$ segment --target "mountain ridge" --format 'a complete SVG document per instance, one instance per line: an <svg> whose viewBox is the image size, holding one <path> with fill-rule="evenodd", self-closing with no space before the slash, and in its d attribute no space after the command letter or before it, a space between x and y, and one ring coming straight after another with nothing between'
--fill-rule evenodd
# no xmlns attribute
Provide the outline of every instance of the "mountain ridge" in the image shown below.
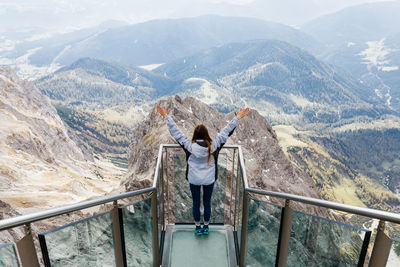
<svg viewBox="0 0 400 267"><path fill-rule="evenodd" d="M257 19L238 17L227 17L212 15L191 18L156 20L120 27L99 27L66 34L64 39L62 35L31 41L25 41L21 43L16 43L14 47L0 52L0 56L6 64L14 64L20 73L26 75L25 78L37 78L44 73L52 72L63 66L68 65L83 57L91 57L118 61L133 66L165 63L173 59L179 58L207 48L235 41L243 41L255 39L280 39L313 51L321 49L321 45L312 37L289 26Z"/></svg>
<svg viewBox="0 0 400 267"><path fill-rule="evenodd" d="M398 14L400 11L400 2L386 2L370 3L347 8L333 14L326 15L312 21L303 27L302 29L316 38L324 44L326 48L322 53L317 53L318 58L331 63L350 72L357 78L366 83L373 85L374 91L366 92L366 97L370 98L375 104L384 105L389 109L399 112L400 110L400 38L400 31L398 27L400 20Z"/></svg>
<svg viewBox="0 0 400 267"><path fill-rule="evenodd" d="M41 79L36 82L41 91L53 99L65 101L64 96L68 96L68 102L77 103L85 102L87 108L92 101L94 109L100 103L103 107L109 107L121 102L140 104L143 100L148 101L155 98L174 94L193 95L208 103L227 111L235 107L235 103L248 102L262 112L266 112L264 104L268 102L270 112L264 114L274 121L293 123L308 123L321 122L332 123L341 119L365 116L376 118L391 111L382 106L375 106L370 103L370 99L363 97L366 90L373 90L350 75L318 60L310 54L285 42L271 40L267 41L253 41L242 43L234 43L208 49L188 57L179 59L150 71L118 66L102 60L82 59L50 76ZM139 81L133 82L128 76L137 76ZM105 69L115 73L107 74ZM85 84L85 79L93 81ZM259 100L264 100L260 107ZM223 107L220 103L225 103Z"/></svg>

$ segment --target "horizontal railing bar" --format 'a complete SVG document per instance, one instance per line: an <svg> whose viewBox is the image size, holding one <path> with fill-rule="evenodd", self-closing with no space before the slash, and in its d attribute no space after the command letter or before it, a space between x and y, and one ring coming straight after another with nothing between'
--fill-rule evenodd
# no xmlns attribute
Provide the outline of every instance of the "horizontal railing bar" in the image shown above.
<svg viewBox="0 0 400 267"><path fill-rule="evenodd" d="M180 148L182 147L178 144L161 144L160 146L167 148ZM224 145L222 149L226 148L229 149L236 149L240 147L239 145Z"/></svg>
<svg viewBox="0 0 400 267"><path fill-rule="evenodd" d="M181 146L177 144L161 144L163 145L159 145L164 147L167 148L181 148Z"/></svg>
<svg viewBox="0 0 400 267"><path fill-rule="evenodd" d="M83 202L60 207L55 208L30 214L23 215L16 217L5 219L0 221L0 231L19 226L37 221L46 219L57 216L91 207L96 206L117 200L140 195L157 190L155 187L150 187L142 189L124 193L87 201Z"/></svg>
<svg viewBox="0 0 400 267"><path fill-rule="evenodd" d="M244 188L247 192L259 194L267 196L281 198L295 201L313 205L346 212L350 213L378 219L395 223L400 223L400 214L379 210L349 205L326 200L319 199L286 193L277 192L259 189L251 188Z"/></svg>

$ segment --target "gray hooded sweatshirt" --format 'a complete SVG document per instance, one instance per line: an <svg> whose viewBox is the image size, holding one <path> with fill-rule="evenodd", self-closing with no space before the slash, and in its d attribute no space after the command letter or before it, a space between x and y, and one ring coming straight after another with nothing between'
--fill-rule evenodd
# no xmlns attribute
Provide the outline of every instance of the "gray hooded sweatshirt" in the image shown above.
<svg viewBox="0 0 400 267"><path fill-rule="evenodd" d="M187 166L186 173L186 177L191 184L198 185L210 185L216 181L218 168L214 167L217 166L218 154L220 150L223 146L236 127L239 121L236 117L231 120L212 141L211 148L211 152L212 156L208 165L207 163L208 157L208 148L204 141L205 140L197 140L193 144L182 132L171 117L167 116L165 120L171 134L184 150L186 154Z"/></svg>

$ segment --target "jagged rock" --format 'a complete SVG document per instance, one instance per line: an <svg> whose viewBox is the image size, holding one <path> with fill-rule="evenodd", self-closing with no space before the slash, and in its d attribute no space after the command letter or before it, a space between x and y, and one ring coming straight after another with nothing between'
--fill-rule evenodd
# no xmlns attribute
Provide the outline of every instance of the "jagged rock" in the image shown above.
<svg viewBox="0 0 400 267"><path fill-rule="evenodd" d="M48 162L53 162L58 159L84 160L84 156L81 150L69 137L66 129L55 109L51 104L48 98L42 95L39 90L34 87L32 83L20 79L11 68L0 68L0 106L3 125L1 129L2 138L8 145L17 150L21 150L34 155Z"/></svg>
<svg viewBox="0 0 400 267"><path fill-rule="evenodd" d="M13 217L20 215L20 213L19 213L12 208L9 204L5 202L0 200L0 220L2 220L6 218Z"/></svg>
<svg viewBox="0 0 400 267"><path fill-rule="evenodd" d="M76 142L69 137L67 128L50 102L31 82L20 79L10 67L0 67L0 192L2 200L7 202L12 208L21 213L30 212L40 209L63 205L80 201L109 192L119 181L99 180L95 172L105 166L93 161L93 155L83 152Z"/></svg>
<svg viewBox="0 0 400 267"><path fill-rule="evenodd" d="M20 239L24 236L24 232L22 228L18 227L20 228L14 228L0 232L0 242L1 244L5 243L9 243ZM21 215L21 214L14 209L11 205L1 200L0 201L0 220Z"/></svg>
<svg viewBox="0 0 400 267"><path fill-rule="evenodd" d="M290 162L279 146L276 134L268 121L255 110L251 110L250 114L245 118L241 120L233 135L228 139L228 144L238 144L242 146L249 185L252 187L320 198L320 194L313 181L309 176ZM135 140L128 153L129 172L121 184L127 190L131 190L147 184L151 185L159 145L165 143L176 143L170 135L166 125L161 116L157 113L155 105L146 119L138 125L135 131ZM190 138L196 125L202 123L208 126L210 136L214 136L234 117L234 113L226 114L219 113L211 107L191 97L182 99L178 96L159 101L157 104L167 108L168 114L172 116L184 133ZM326 215L325 211L312 208L299 204L294 204L295 207L322 215Z"/></svg>

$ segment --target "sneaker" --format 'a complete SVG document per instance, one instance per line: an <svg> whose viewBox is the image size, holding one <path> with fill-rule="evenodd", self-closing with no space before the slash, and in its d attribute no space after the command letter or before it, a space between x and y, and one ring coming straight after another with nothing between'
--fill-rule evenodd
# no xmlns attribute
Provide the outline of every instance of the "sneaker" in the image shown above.
<svg viewBox="0 0 400 267"><path fill-rule="evenodd" d="M195 230L194 231L195 235L202 235L203 234L201 226L196 226Z"/></svg>
<svg viewBox="0 0 400 267"><path fill-rule="evenodd" d="M209 234L209 226L208 225L204 225L202 229L202 234L207 235Z"/></svg>

